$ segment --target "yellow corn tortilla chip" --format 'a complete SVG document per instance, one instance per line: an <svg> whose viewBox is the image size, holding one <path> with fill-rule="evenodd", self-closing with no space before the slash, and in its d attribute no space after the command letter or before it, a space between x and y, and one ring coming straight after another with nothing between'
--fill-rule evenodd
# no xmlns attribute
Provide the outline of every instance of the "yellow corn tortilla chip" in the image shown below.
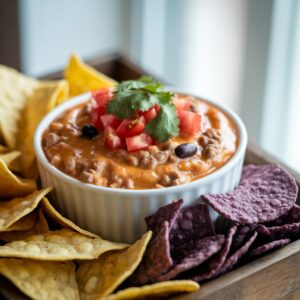
<svg viewBox="0 0 300 300"><path fill-rule="evenodd" d="M20 290L29 297L33 299L40 299L55 300L59 299L64 300L79 300L79 296L75 274L75 264L72 262L43 262L26 259L22 260L14 259L0 259L0 273L7 278Z"/></svg>
<svg viewBox="0 0 300 300"><path fill-rule="evenodd" d="M23 175L28 178L35 178L39 175L35 161L35 155L33 142L35 129L46 114L49 112L59 104L68 99L69 94L67 81L61 80L62 81L48 82L41 82L35 89L27 101L23 119L22 130L19 131L17 147L21 152L20 164L23 171Z"/></svg>
<svg viewBox="0 0 300 300"><path fill-rule="evenodd" d="M19 221L14 224L5 231L1 232L0 233L0 240L7 242L11 242L16 241L23 240L33 235L50 232L49 231L49 227L43 211L44 210L40 209L37 214L35 211L29 214L28 216L29 216L33 214L36 216L35 221L33 227L27 230L17 230L7 231L12 227L13 227L27 217L27 216L26 216Z"/></svg>
<svg viewBox="0 0 300 300"><path fill-rule="evenodd" d="M7 147L3 145L0 145L0 153L2 154L10 151L11 150Z"/></svg>
<svg viewBox="0 0 300 300"><path fill-rule="evenodd" d="M8 146L14 149L16 145L16 138L18 130L18 123L20 122L21 116L26 104L27 99L31 94L36 86L38 85L38 81L34 79L25 76L13 69L5 66L0 65L0 135Z"/></svg>
<svg viewBox="0 0 300 300"><path fill-rule="evenodd" d="M23 196L32 192L37 189L36 188L36 184L34 180L28 180L22 179L13 174L8 168L7 166L1 158L0 160L0 199L6 198Z"/></svg>
<svg viewBox="0 0 300 300"><path fill-rule="evenodd" d="M38 214L38 219L35 225L35 227L34 229L36 233L46 233L50 231L49 228L49 226L43 210L44 209L39 209Z"/></svg>
<svg viewBox="0 0 300 300"><path fill-rule="evenodd" d="M37 220L38 214L34 211L17 221L7 228L6 227L3 231L9 232L10 231L26 231L34 228L35 225ZM1 206L1 202L0 204Z"/></svg>
<svg viewBox="0 0 300 300"><path fill-rule="evenodd" d="M12 152L2 153L0 155L0 159L2 159L6 164L9 169L14 172L20 172L21 170L21 168L18 159L20 157L21 153L20 151L10 151Z"/></svg>
<svg viewBox="0 0 300 300"><path fill-rule="evenodd" d="M85 92L91 91L107 87L111 87L115 86L117 82L103 74L97 71L83 62L81 60L76 54L73 54L70 59L64 74L66 80L68 80L70 88L70 97L75 96L81 94Z"/></svg>
<svg viewBox="0 0 300 300"><path fill-rule="evenodd" d="M0 231L4 231L16 222L33 211L44 196L49 193L53 189L50 187L37 191L36 191L31 194L21 198L16 198L12 200L6 201L0 201Z"/></svg>
<svg viewBox="0 0 300 300"><path fill-rule="evenodd" d="M149 231L139 240L132 245L125 249L117 251L111 251L103 254L98 259L82 263L79 268L77 274L77 279L80 292L80 296L82 300L86 300L99 299L111 294L121 283L133 273L141 261L146 248L153 232Z"/></svg>
<svg viewBox="0 0 300 300"><path fill-rule="evenodd" d="M47 198L44 197L42 200L41 205L47 217L54 223L62 227L63 228L70 229L78 232L88 237L95 238L99 236L95 234L85 230L81 228L71 221L61 215L50 203Z"/></svg>
<svg viewBox="0 0 300 300"><path fill-rule="evenodd" d="M152 297L152 299L157 299L154 297L159 297L170 296L175 294L191 292L197 291L200 287L198 283L190 280L175 280L173 281L168 281L147 285L140 287L133 287L122 290L112 295L101 299L110 300L122 300L139 299L143 299L147 297Z"/></svg>
<svg viewBox="0 0 300 300"><path fill-rule="evenodd" d="M106 252L112 250L124 249L129 245L107 241L100 238L90 238L76 232L66 229L56 231L51 231L47 233L30 236L24 240L14 241L3 246L0 246L0 257L29 258L39 260L43 260L64 261L78 259L78 260L89 259L94 259Z"/></svg>

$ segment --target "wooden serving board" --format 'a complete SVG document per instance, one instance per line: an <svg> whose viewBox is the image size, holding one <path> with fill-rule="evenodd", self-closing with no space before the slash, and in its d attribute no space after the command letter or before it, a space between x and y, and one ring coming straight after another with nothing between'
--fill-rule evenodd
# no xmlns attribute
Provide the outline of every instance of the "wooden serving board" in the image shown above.
<svg viewBox="0 0 300 300"><path fill-rule="evenodd" d="M201 285L201 289L197 292L183 295L173 298L177 300L254 300L300 300L300 239L280 249L228 273ZM117 54L112 55L92 60L88 62L102 72L119 81L124 80L137 78L147 73L122 56ZM279 163L287 168L295 177L300 188L300 174L289 168L279 161L264 151L258 146L252 143L249 143L244 164L254 164ZM9 300L24 300L28 298L16 289L9 281L0 276L0 299ZM58 79L62 77L62 72L58 72L43 77L43 79ZM300 205L300 194L296 202Z"/></svg>

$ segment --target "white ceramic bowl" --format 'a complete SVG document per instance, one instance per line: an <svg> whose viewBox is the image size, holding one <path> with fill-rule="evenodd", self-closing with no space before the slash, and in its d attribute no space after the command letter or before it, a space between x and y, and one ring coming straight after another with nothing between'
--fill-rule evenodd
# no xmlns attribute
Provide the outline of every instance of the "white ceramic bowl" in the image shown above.
<svg viewBox="0 0 300 300"><path fill-rule="evenodd" d="M239 184L244 159L247 142L247 134L244 125L238 116L234 113L213 103L212 104L218 107L230 116L235 123L238 129L240 138L237 150L233 157L222 167L208 176L189 183L177 186L156 189L134 190L129 190L118 188L112 188L104 187L83 183L76 179L67 175L49 163L42 149L41 142L43 133L50 123L66 110L88 99L91 93L87 93L76 97L64 103L48 114L39 125L35 133L35 138L34 142L39 170L43 187L50 186L54 186L54 198L58 207L64 215L74 221L75 223L84 228L100 235L104 238L115 241L124 242L131 242L138 238L145 230L145 226L144 217L153 213L160 207L174 200L180 199L184 199L184 205L190 205L198 201L201 194L212 193L222 193L233 190ZM211 218L216 219L217 213L211 210ZM185 91L175 91L186 94Z"/></svg>

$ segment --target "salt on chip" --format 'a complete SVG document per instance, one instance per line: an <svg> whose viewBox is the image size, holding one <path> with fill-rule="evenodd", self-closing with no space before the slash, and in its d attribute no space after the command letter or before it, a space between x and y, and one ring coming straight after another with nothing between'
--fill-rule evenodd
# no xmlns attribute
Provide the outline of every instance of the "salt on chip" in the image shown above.
<svg viewBox="0 0 300 300"><path fill-rule="evenodd" d="M60 81L46 82L39 82L39 84L28 98L22 120L23 124L18 136L17 148L21 151L20 163L25 177L36 178L38 173L35 162L34 141L33 143L35 129L45 115L59 104L68 99L69 95L68 84L64 79Z"/></svg>
<svg viewBox="0 0 300 300"><path fill-rule="evenodd" d="M54 300L58 299L65 300L79 300L79 294L76 281L75 270L75 264L72 262L44 262L27 259L0 259L0 273L7 278L20 290L29 297L33 299L41 299Z"/></svg>
<svg viewBox="0 0 300 300"><path fill-rule="evenodd" d="M86 300L99 299L109 295L126 279L133 273L141 261L147 245L152 235L151 231L149 231L139 240L132 245L125 249L117 251L111 251L103 254L96 260L92 260L81 264L77 272L77 278L81 299Z"/></svg>
<svg viewBox="0 0 300 300"><path fill-rule="evenodd" d="M181 293L195 292L200 288L199 284L193 281L189 280L176 280L172 281L167 281L144 286L140 287L133 287L118 291L117 293L103 299L106 300L122 300L139 299L143 299L148 297L152 297L153 299L157 299L161 297L169 296Z"/></svg>
<svg viewBox="0 0 300 300"><path fill-rule="evenodd" d="M32 192L37 189L36 188L36 184L34 180L28 180L22 179L13 174L8 168L7 166L1 158L0 160L0 199L14 197L18 197L23 196Z"/></svg>
<svg viewBox="0 0 300 300"><path fill-rule="evenodd" d="M223 194L210 194L202 196L202 199L212 206L218 212L224 217L240 224L252 224L271 221L282 215L290 209L296 201L298 189L295 179L284 169L277 165L263 165L259 166L249 165L244 168L241 183L234 191Z"/></svg>
<svg viewBox="0 0 300 300"><path fill-rule="evenodd" d="M29 258L39 260L45 260L62 261L78 259L78 260L89 259L94 259L107 251L127 248L128 245L107 241L100 238L90 238L76 232L65 229L56 231L52 231L42 234L33 235L23 240L15 241L8 243L3 246L0 246L0 257Z"/></svg>
<svg viewBox="0 0 300 300"><path fill-rule="evenodd" d="M38 84L38 81L34 79L25 76L13 69L2 65L0 65L0 135L8 146L14 149L16 146L18 127L21 117L23 111L26 105L27 98L31 95L33 91Z"/></svg>
<svg viewBox="0 0 300 300"><path fill-rule="evenodd" d="M4 231L16 222L33 211L44 196L53 189L50 187L40 190L36 191L31 194L21 198L17 198L7 201L0 201L0 231Z"/></svg>
<svg viewBox="0 0 300 300"><path fill-rule="evenodd" d="M69 83L70 87L70 97L75 96L81 94L85 92L93 91L99 89L109 87L114 87L117 83L117 82L103 74L97 71L83 62L81 60L75 53L70 58L68 65L64 73L65 79L67 79Z"/></svg>
<svg viewBox="0 0 300 300"><path fill-rule="evenodd" d="M44 212L49 219L56 224L60 225L63 228L65 228L73 230L78 232L86 236L94 238L99 236L95 235L97 234L92 233L81 228L71 221L61 215L51 204L47 198L43 198L41 204L41 206Z"/></svg>

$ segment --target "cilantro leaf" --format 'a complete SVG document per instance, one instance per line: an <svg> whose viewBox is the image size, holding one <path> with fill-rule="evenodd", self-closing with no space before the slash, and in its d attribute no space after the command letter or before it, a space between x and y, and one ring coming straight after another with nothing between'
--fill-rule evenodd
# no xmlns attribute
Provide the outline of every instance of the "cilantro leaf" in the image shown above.
<svg viewBox="0 0 300 300"><path fill-rule="evenodd" d="M158 114L151 122L146 125L145 131L149 134L155 137L155 139L159 142L164 142L168 140L170 138L174 136L178 135L179 131L179 121L176 115L176 109L173 103L168 103L163 105L162 105Z"/></svg>
<svg viewBox="0 0 300 300"><path fill-rule="evenodd" d="M166 141L170 138L178 135L179 131L178 127L179 121L177 116L175 107L172 101L173 93L165 91L163 84L149 77L144 76L137 80L132 80L121 82L116 88L113 99L108 103L107 110L109 114L113 114L119 119L129 119L137 115L141 111L147 111L155 105L159 106L160 110L156 117L146 126L145 131L154 137L157 141L161 142Z"/></svg>

